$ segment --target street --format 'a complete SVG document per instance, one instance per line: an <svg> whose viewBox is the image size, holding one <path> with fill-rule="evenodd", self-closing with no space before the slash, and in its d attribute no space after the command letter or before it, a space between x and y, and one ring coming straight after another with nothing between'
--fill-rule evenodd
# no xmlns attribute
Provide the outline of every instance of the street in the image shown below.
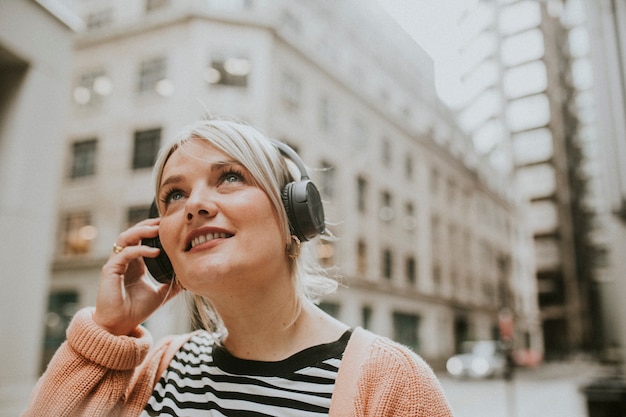
<svg viewBox="0 0 626 417"><path fill-rule="evenodd" d="M600 375L606 375L609 370L591 362L583 361L574 361L565 363L548 363L532 369L518 369L512 381L505 381L501 379L477 380L458 380L439 372L438 376L450 403L455 417L588 417L585 396L581 388Z"/></svg>

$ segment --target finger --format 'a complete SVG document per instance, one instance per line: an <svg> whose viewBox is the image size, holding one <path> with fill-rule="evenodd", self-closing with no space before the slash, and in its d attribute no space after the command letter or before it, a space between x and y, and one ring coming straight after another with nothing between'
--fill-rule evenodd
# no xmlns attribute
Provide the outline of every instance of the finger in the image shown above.
<svg viewBox="0 0 626 417"><path fill-rule="evenodd" d="M121 252L111 255L103 267L103 272L107 275L123 275L128 272L135 272L135 276L139 271L139 275L143 274L143 264L142 257L157 257L161 249L143 245L137 246L126 246ZM128 277L132 279L137 277ZM133 271L129 271L130 267Z"/></svg>
<svg viewBox="0 0 626 417"><path fill-rule="evenodd" d="M113 247L115 255L121 253L125 247L138 245L142 239L147 238L157 237L159 228L158 224L142 224L140 223L128 229L120 234L116 240Z"/></svg>

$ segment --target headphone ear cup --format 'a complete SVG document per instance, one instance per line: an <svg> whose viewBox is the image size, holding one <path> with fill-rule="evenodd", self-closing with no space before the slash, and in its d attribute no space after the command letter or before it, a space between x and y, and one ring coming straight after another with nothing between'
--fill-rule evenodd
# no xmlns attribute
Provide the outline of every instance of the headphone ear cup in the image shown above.
<svg viewBox="0 0 626 417"><path fill-rule="evenodd" d="M151 276L161 283L168 283L172 281L174 276L174 271L170 261L161 244L160 239L157 235L156 237L143 239L141 244L161 249L159 255L155 258L144 257L144 262ZM158 218L159 216L158 210L155 202L153 202L150 208L149 215L150 218Z"/></svg>
<svg viewBox="0 0 626 417"><path fill-rule="evenodd" d="M283 203L288 217L291 233L295 235L300 241L307 241L324 232L325 228L325 221L322 201L319 193L315 185L309 180L288 183L283 189L281 194Z"/></svg>

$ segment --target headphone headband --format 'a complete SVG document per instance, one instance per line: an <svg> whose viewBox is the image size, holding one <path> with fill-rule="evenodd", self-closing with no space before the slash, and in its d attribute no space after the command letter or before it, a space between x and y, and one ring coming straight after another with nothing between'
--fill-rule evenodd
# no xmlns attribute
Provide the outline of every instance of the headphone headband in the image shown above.
<svg viewBox="0 0 626 417"><path fill-rule="evenodd" d="M300 172L300 179L285 185L281 193L283 202L288 218L291 232L302 242L309 240L326 230L325 219L321 197L317 188L310 179L309 175L303 162L297 153L288 145L270 137L271 142L277 147L280 153L287 157L296 165Z"/></svg>
<svg viewBox="0 0 626 417"><path fill-rule="evenodd" d="M296 152L288 145L276 139L269 138L273 145L277 147L280 153L289 158L297 167L299 171L301 176L301 180L310 179L306 168L302 160Z"/></svg>

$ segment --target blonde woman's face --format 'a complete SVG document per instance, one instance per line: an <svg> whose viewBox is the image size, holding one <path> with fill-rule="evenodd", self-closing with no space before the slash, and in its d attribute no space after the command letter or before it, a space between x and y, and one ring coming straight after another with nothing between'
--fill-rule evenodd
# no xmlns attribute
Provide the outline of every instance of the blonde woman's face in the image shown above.
<svg viewBox="0 0 626 417"><path fill-rule="evenodd" d="M173 153L165 164L157 197L161 214L159 235L163 246L171 261L177 276L185 288L195 293L209 297L222 291L256 291L276 284L276 277L289 275L289 267L285 252L286 241L279 225L278 217L266 193L258 187L248 170L237 161L202 140L191 140Z"/></svg>

